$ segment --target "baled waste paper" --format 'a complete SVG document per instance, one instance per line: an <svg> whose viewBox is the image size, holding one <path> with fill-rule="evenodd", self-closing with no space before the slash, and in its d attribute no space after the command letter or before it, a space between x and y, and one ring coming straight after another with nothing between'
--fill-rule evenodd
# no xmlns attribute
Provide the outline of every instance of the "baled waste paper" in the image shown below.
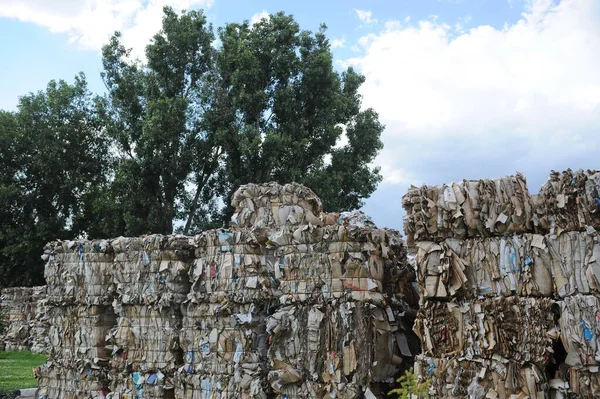
<svg viewBox="0 0 600 399"><path fill-rule="evenodd" d="M430 397L435 398L543 398L594 397L593 387L598 385L600 354L597 343L600 297L600 251L597 228L600 199L598 182L600 175L597 171L568 171L561 173L553 172L538 194L531 197L521 175L494 180L466 181L433 187L412 188L402 201L407 213L405 229L414 251L421 305L414 327L422 342L423 354L418 357L415 369L420 378L431 380Z"/></svg>
<svg viewBox="0 0 600 399"><path fill-rule="evenodd" d="M411 329L416 313L415 271L408 263L404 244L398 231L377 228L363 212L324 213L322 203L312 190L297 184L268 184L240 186L231 201L235 211L230 229L207 230L193 237L156 235L98 240L59 241L47 244L44 255L49 296L49 341L53 347L49 361L38 369L40 392L47 396L127 398L246 398L335 397L340 398L381 397L401 372L409 368L419 350L417 338ZM86 371L88 384L77 384L77 375Z"/></svg>

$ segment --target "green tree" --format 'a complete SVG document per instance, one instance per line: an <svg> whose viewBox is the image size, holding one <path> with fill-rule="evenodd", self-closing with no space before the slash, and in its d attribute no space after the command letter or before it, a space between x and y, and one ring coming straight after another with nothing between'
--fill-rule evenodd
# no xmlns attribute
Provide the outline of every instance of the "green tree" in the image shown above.
<svg viewBox="0 0 600 399"><path fill-rule="evenodd" d="M228 131L224 143L228 190L234 190L238 185L249 182L265 182L273 180L283 182L297 181L313 188L332 212L360 208L363 199L372 193L381 179L378 169L369 166L382 146L380 135L383 129L376 112L371 109L361 110L361 97L358 91L365 78L350 68L340 74L334 70L332 53L324 25L316 32L302 30L291 15L279 13L257 23L231 23L218 31L222 45L217 55L216 65L220 90L228 95L218 97L212 107L218 116L223 131ZM336 146L345 131L348 141L344 146Z"/></svg>
<svg viewBox="0 0 600 399"><path fill-rule="evenodd" d="M201 11L191 11L178 16L170 7L165 7L162 29L146 48L147 63L132 59L131 54L121 43L121 37L118 32L103 49L104 79L108 92L103 109L110 136L114 138L120 154L117 170L111 190L121 209L120 217L126 234L158 233L172 233L173 220L184 211L183 206L195 213L201 198L211 202L216 185L212 184L218 167L219 149L203 122L207 91L207 80L214 51L211 45L214 38L211 27ZM186 184L195 184L197 194L189 201Z"/></svg>
<svg viewBox="0 0 600 399"><path fill-rule="evenodd" d="M309 185L322 197L329 210L338 211L360 207L363 199L372 194L381 178L378 169L369 166L382 146L380 137L383 127L372 109L361 110L361 98L358 91L365 78L350 68L341 73L336 72L325 26L315 33L301 30L292 16L279 13L256 24L245 22L228 24L217 31L220 45L214 49L212 28L200 11L192 11L178 15L168 7L164 10L163 28L146 48L147 64L132 60L117 33L103 51L104 68L103 77L109 92L104 104L110 134L117 142L121 155L113 187L114 196L121 205L123 225L127 234L154 232L171 233L174 218L183 220L182 232L189 233L211 225L226 224L230 213L229 196L236 187L247 182L295 181ZM344 146L336 146L345 132L348 141Z"/></svg>
<svg viewBox="0 0 600 399"><path fill-rule="evenodd" d="M43 267L40 257L44 244L52 239L72 237L80 233L79 226L86 226L85 202L90 193L106 181L108 169L108 144L101 131L94 98L87 88L86 76L79 74L72 85L62 81L51 81L44 92L32 93L20 98L17 112L0 112L0 200L3 205L0 211L0 281L2 285L15 284L31 285L43 283Z"/></svg>

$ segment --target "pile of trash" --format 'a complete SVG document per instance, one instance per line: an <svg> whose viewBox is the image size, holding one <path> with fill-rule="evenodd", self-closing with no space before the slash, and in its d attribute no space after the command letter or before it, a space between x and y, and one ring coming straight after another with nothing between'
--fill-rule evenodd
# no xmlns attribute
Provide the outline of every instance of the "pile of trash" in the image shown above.
<svg viewBox="0 0 600 399"><path fill-rule="evenodd" d="M29 350L35 347L34 352L39 353L46 353L46 347L43 340L45 335L43 332L40 337L40 326L44 322L38 322L36 316L44 305L45 301L45 286L40 287L11 287L2 289L0 293L0 326L0 340L5 350Z"/></svg>
<svg viewBox="0 0 600 399"><path fill-rule="evenodd" d="M378 397L384 395L401 372L412 366L413 356L419 352L418 339L411 329L419 298L413 285L415 274L406 257L406 249L398 231L377 228L370 218L360 212L323 214L321 201L310 189L294 183L285 185L273 183L259 185L251 184L240 187L231 199L235 210L230 229L209 230L193 237L152 235L144 237L101 240L58 241L47 244L44 255L48 288L48 338L51 348L51 359L36 370L40 386L37 397L178 398L231 397L239 398L296 397L321 398L325 395L340 398Z"/></svg>
<svg viewBox="0 0 600 399"><path fill-rule="evenodd" d="M412 188L402 201L406 210L405 229L416 257L418 287L421 293L421 306L414 327L422 342L423 353L416 358L415 369L420 378L431 380L430 395L434 398L458 398L563 397L574 392L580 398L592 398L599 381L600 354L597 344L600 297L600 242L597 230L600 226L600 172L591 171L568 172L553 173L538 195L529 195L522 174L495 180L466 181L434 187Z"/></svg>

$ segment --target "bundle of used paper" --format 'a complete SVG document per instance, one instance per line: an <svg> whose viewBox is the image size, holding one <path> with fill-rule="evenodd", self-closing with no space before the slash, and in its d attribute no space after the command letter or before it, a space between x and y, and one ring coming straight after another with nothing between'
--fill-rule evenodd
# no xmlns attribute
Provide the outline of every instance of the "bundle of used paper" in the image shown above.
<svg viewBox="0 0 600 399"><path fill-rule="evenodd" d="M49 326L48 337L50 348L50 358L55 365L69 368L93 366L98 367L107 364L111 357L110 353L106 348L106 343L105 339L108 332L116 323L116 318L111 306L98 306L72 305L74 306L54 307L48 307L48 322Z"/></svg>
<svg viewBox="0 0 600 399"><path fill-rule="evenodd" d="M232 227L276 228L287 225L296 225L307 224L318 225L322 223L319 217L322 211L322 202L311 189L296 183L282 185L273 182L265 184L248 184L240 186L235 192L232 197L231 203L235 210L231 220Z"/></svg>
<svg viewBox="0 0 600 399"><path fill-rule="evenodd" d="M310 190L297 184L279 185L273 184L241 186L232 202L236 208L231 230L210 230L194 237L153 235L145 237L94 241L61 241L48 244L45 254L49 287L48 340L52 348L49 366L56 368L56 373L39 377L44 390L51 386L71 388L62 376L92 367L104 377L107 398L207 397L234 398L300 397L321 398L326 394L342 398L376 397L384 394L399 372L409 367L418 350L411 327L415 316L414 269L408 264L404 244L398 231L377 228L363 212L323 214L320 199ZM106 286L106 292L93 287Z"/></svg>
<svg viewBox="0 0 600 399"><path fill-rule="evenodd" d="M414 327L421 340L424 354L437 358L457 356L468 359L477 358L487 359L504 358L520 363L529 362L539 365L547 364L553 352L553 342L560 334L557 324L560 312L554 301L548 298L502 297L461 303L447 302L427 302L420 310Z"/></svg>
<svg viewBox="0 0 600 399"><path fill-rule="evenodd" d="M264 373L266 363L267 339L264 321L268 310L266 304L252 303L243 305L228 303L197 304L191 303L184 308L183 326L180 336L181 345L184 350L184 365L181 369L182 373L195 374L220 374L231 375L240 374L242 378L252 380Z"/></svg>
<svg viewBox="0 0 600 399"><path fill-rule="evenodd" d="M165 372L174 371L181 360L181 351L179 345L179 331L181 327L181 315L178 307L155 308L147 305L116 305L115 310L117 317L115 325L107 334L107 348L112 353L111 364L112 368L119 370L132 370L144 372L155 370Z"/></svg>
<svg viewBox="0 0 600 399"><path fill-rule="evenodd" d="M431 242L417 242L418 282L424 298L475 298L482 295L493 296L503 296L516 294L527 296L552 296L563 297L580 293L600 293L600 237L594 229L584 232L566 232L558 236L529 234L466 240L447 239L439 243Z"/></svg>
<svg viewBox="0 0 600 399"><path fill-rule="evenodd" d="M455 357L443 358L434 358L423 356L418 356L415 365L415 373L425 377L431 382L430 393L430 399L460 399L464 398L475 399L495 398L502 399L523 398L546 398L548 390L548 380L543 370L536 365L527 363L521 365L514 361L499 357L492 359L483 359L475 358L468 360Z"/></svg>
<svg viewBox="0 0 600 399"><path fill-rule="evenodd" d="M309 306L300 304L281 307L273 314L267 318L266 325L270 343L268 354L270 364L269 379L272 389L282 397L321 397L310 394L311 383L319 383L318 391L334 397L352 397L376 382L392 382L399 371L404 356L409 358L413 356L407 342L406 332L398 327L399 312L362 302L343 301L335 302L330 304Z"/></svg>
<svg viewBox="0 0 600 399"><path fill-rule="evenodd" d="M534 201L535 205L535 210L539 217L540 225L544 230L558 234L562 231L578 231L585 230L588 225L600 230L600 171L595 170L581 171L574 172L569 169L561 173L553 171L548 180L541 188Z"/></svg>
<svg viewBox="0 0 600 399"><path fill-rule="evenodd" d="M32 308L30 314L32 318L29 322L30 330L29 329L28 345L31 352L41 354L50 354L50 341L48 336L50 327L48 299L47 301L47 286L40 286L38 287L33 287L31 299L32 301Z"/></svg>
<svg viewBox="0 0 600 399"><path fill-rule="evenodd" d="M525 178L520 174L494 180L465 181L432 187L424 186L420 188L412 186L402 200L405 211L404 227L410 247L416 241L436 241L446 238L464 238L483 237L514 233L532 232L536 224L533 207L532 199L527 188Z"/></svg>
<svg viewBox="0 0 600 399"><path fill-rule="evenodd" d="M32 295L33 289L30 287L13 287L1 289L0 297L0 317L4 318L0 321L4 326L4 332L0 336L0 341L4 346L6 350L26 350L29 348L28 341L30 330L30 321L32 318L31 314L35 307L35 302L32 302Z"/></svg>
<svg viewBox="0 0 600 399"><path fill-rule="evenodd" d="M397 278L404 275L408 281L412 276L405 263L405 252L398 244L398 233L392 230L336 225L317 227L304 225L289 229L285 228L272 230L267 233L246 230L222 231L208 231L194 238L197 256L190 273L193 282L190 299L195 302L228 300L238 303L248 303L252 301L264 301L274 297L283 304L297 302L321 302L350 295L355 299L382 303L384 270Z"/></svg>
<svg viewBox="0 0 600 399"><path fill-rule="evenodd" d="M193 259L193 248L189 243L188 237L178 235L172 236L154 235L141 238L127 238L121 237L110 241L115 253L114 266L111 271L116 287L119 302L125 304L170 306L181 303L187 298L189 287L188 271Z"/></svg>
<svg viewBox="0 0 600 399"><path fill-rule="evenodd" d="M104 370L94 367L72 368L58 367L50 361L43 365L39 366L34 370L39 386L36 392L36 399L56 399L60 398L75 399L102 399L106 398L108 383L107 376Z"/></svg>
<svg viewBox="0 0 600 399"><path fill-rule="evenodd" d="M228 231L224 230L209 230L193 238L196 248L196 258L190 272L191 285L190 300L194 302L212 302L229 301L237 303L245 303L268 300L272 294L271 287L275 283L264 264L263 249L253 232L249 230Z"/></svg>
<svg viewBox="0 0 600 399"><path fill-rule="evenodd" d="M47 284L47 298L49 303L54 305L73 304L100 305L109 305L114 297L114 285L112 279L111 270L113 266L114 254L108 240L79 240L75 241L56 241L46 244L42 259L46 260L45 277Z"/></svg>

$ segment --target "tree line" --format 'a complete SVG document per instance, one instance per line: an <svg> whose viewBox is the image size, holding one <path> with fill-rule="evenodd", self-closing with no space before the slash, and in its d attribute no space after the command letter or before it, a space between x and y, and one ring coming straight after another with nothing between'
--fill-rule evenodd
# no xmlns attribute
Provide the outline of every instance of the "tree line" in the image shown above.
<svg viewBox="0 0 600 399"><path fill-rule="evenodd" d="M17 111L0 111L0 286L43 284L42 248L49 240L74 238L82 234L95 238L178 232L192 234L207 228L227 226L230 215L229 196L239 185L251 182L299 182L312 188L322 198L329 212L359 208L381 180L380 170L370 165L382 147L380 137L383 127L375 110L362 108L359 90L365 78L351 68L336 72L325 25L315 32L301 29L292 16L281 12L257 23L229 23L214 30L201 10L178 13L166 6L161 29L145 47L145 62L134 58L117 31L102 50L102 76L107 92L101 95L90 92L83 72L71 82L52 80L44 90L19 97Z"/></svg>

